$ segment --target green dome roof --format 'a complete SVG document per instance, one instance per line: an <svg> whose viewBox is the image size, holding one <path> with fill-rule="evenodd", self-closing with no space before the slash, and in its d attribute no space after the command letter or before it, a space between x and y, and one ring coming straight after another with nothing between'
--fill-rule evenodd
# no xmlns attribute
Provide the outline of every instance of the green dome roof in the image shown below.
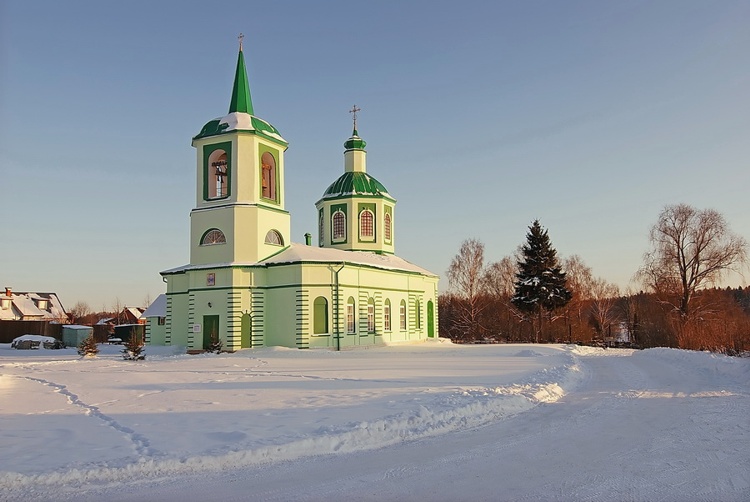
<svg viewBox="0 0 750 502"><path fill-rule="evenodd" d="M198 135L194 136L195 139L237 131L249 131L273 140L280 141L286 145L286 142L277 129L272 125L264 120L246 113L234 112L222 118L212 120L205 124Z"/></svg>
<svg viewBox="0 0 750 502"><path fill-rule="evenodd" d="M323 199L349 195L370 195L383 196L391 198L386 188L378 181L375 178L364 172L346 172L328 187L323 195Z"/></svg>
<svg viewBox="0 0 750 502"><path fill-rule="evenodd" d="M359 137L356 128L353 132L353 134L344 144L345 149L348 150L357 149L364 150L366 143L363 139Z"/></svg>

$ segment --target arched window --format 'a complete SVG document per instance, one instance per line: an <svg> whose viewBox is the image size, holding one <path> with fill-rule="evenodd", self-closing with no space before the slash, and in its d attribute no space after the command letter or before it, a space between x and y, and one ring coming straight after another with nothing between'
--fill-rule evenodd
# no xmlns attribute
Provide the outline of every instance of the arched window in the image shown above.
<svg viewBox="0 0 750 502"><path fill-rule="evenodd" d="M391 303L389 299L386 299L385 301L383 313L384 325L384 331L391 331Z"/></svg>
<svg viewBox="0 0 750 502"><path fill-rule="evenodd" d="M201 240L200 245L205 246L221 244L226 244L226 238L222 231L214 228L207 231L203 236Z"/></svg>
<svg viewBox="0 0 750 502"><path fill-rule="evenodd" d="M368 333L375 333L375 308L374 299L370 298L368 301L367 312L367 325Z"/></svg>
<svg viewBox="0 0 750 502"><path fill-rule="evenodd" d="M415 300L415 318L414 320L416 329L419 330L421 329L421 306L419 300Z"/></svg>
<svg viewBox="0 0 750 502"><path fill-rule="evenodd" d="M341 241L346 239L346 217L343 211L337 209L332 216L332 241Z"/></svg>
<svg viewBox="0 0 750 502"><path fill-rule="evenodd" d="M284 246L283 238L279 232L275 230L270 230L265 237L265 244L269 244Z"/></svg>
<svg viewBox="0 0 750 502"><path fill-rule="evenodd" d="M276 186L277 176L276 161L272 154L268 152L264 152L261 157L261 171L262 197L268 199L276 201L277 199L277 191Z"/></svg>
<svg viewBox="0 0 750 502"><path fill-rule="evenodd" d="M360 238L364 240L374 240L374 217L373 212L368 209L364 209L360 214Z"/></svg>
<svg viewBox="0 0 750 502"><path fill-rule="evenodd" d="M314 301L313 314L313 318L314 334L325 334L329 332L328 325L328 302L326 298L321 296L316 298Z"/></svg>
<svg viewBox="0 0 750 502"><path fill-rule="evenodd" d="M350 297L347 302L346 309L346 319L347 333L351 334L356 333L355 303L354 297Z"/></svg>
<svg viewBox="0 0 750 502"><path fill-rule="evenodd" d="M384 237L386 241L390 242L391 240L391 217L390 213L386 213L384 217Z"/></svg>
<svg viewBox="0 0 750 502"><path fill-rule="evenodd" d="M206 181L209 185L206 193L207 199L224 198L228 196L228 185L229 169L227 155L224 149L216 149L210 155L208 161Z"/></svg>
<svg viewBox="0 0 750 502"><path fill-rule="evenodd" d="M406 331L407 327L406 303L403 299L400 304L399 313L400 330L405 331Z"/></svg>

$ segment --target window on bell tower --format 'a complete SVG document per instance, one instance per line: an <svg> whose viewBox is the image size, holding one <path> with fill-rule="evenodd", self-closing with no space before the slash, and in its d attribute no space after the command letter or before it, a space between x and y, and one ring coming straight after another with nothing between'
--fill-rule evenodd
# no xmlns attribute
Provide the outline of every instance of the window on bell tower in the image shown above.
<svg viewBox="0 0 750 502"><path fill-rule="evenodd" d="M228 157L226 151L222 149L217 149L212 152L208 159L207 166L206 181L208 186L205 194L207 199L226 198L229 194L229 170Z"/></svg>
<svg viewBox="0 0 750 502"><path fill-rule="evenodd" d="M201 239L200 244L201 246L205 246L221 244L226 244L226 238L223 232L219 229L213 228L204 233Z"/></svg>
<svg viewBox="0 0 750 502"><path fill-rule="evenodd" d="M276 161L273 155L268 152L264 152L261 157L261 185L262 187L261 194L263 198L277 201L277 170Z"/></svg>

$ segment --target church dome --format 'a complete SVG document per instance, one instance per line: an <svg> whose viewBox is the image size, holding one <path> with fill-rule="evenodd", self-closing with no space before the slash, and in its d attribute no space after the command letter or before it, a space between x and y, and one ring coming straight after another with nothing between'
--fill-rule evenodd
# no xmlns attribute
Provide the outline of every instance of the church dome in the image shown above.
<svg viewBox="0 0 750 502"><path fill-rule="evenodd" d="M366 147L366 143L363 139L359 137L356 129L355 129L352 136L344 144L345 150L353 150L355 149L362 150Z"/></svg>
<svg viewBox="0 0 750 502"><path fill-rule="evenodd" d="M222 134L234 131L249 131L267 138L282 142L286 144L286 142L277 129L272 125L264 120L250 114L241 112L233 112L224 117L212 120L205 124L198 135L192 139L199 139L204 137Z"/></svg>
<svg viewBox="0 0 750 502"><path fill-rule="evenodd" d="M324 199L350 195L372 195L383 196L391 198L385 186L373 177L365 172L345 172L327 188L322 197Z"/></svg>

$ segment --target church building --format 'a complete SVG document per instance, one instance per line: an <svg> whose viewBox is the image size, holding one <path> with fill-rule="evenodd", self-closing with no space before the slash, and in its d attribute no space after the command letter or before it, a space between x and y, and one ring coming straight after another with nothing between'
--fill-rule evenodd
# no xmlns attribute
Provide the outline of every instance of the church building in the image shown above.
<svg viewBox="0 0 750 502"><path fill-rule="evenodd" d="M274 126L254 114L241 43L228 115L207 122L192 141L197 157L195 205L190 214L190 264L160 272L167 285L164 312L148 318L146 342L153 345L179 345L196 352L219 340L226 351L269 346L335 349L421 340L437 336L438 276L395 255L396 225L396 201L384 186L367 172L365 142L358 134L355 113L353 134L344 143L344 173L324 190L316 205L318 221L317 245L313 245L311 234L305 234L305 244L291 242L289 213L285 208L286 165L283 157L289 145Z"/></svg>

